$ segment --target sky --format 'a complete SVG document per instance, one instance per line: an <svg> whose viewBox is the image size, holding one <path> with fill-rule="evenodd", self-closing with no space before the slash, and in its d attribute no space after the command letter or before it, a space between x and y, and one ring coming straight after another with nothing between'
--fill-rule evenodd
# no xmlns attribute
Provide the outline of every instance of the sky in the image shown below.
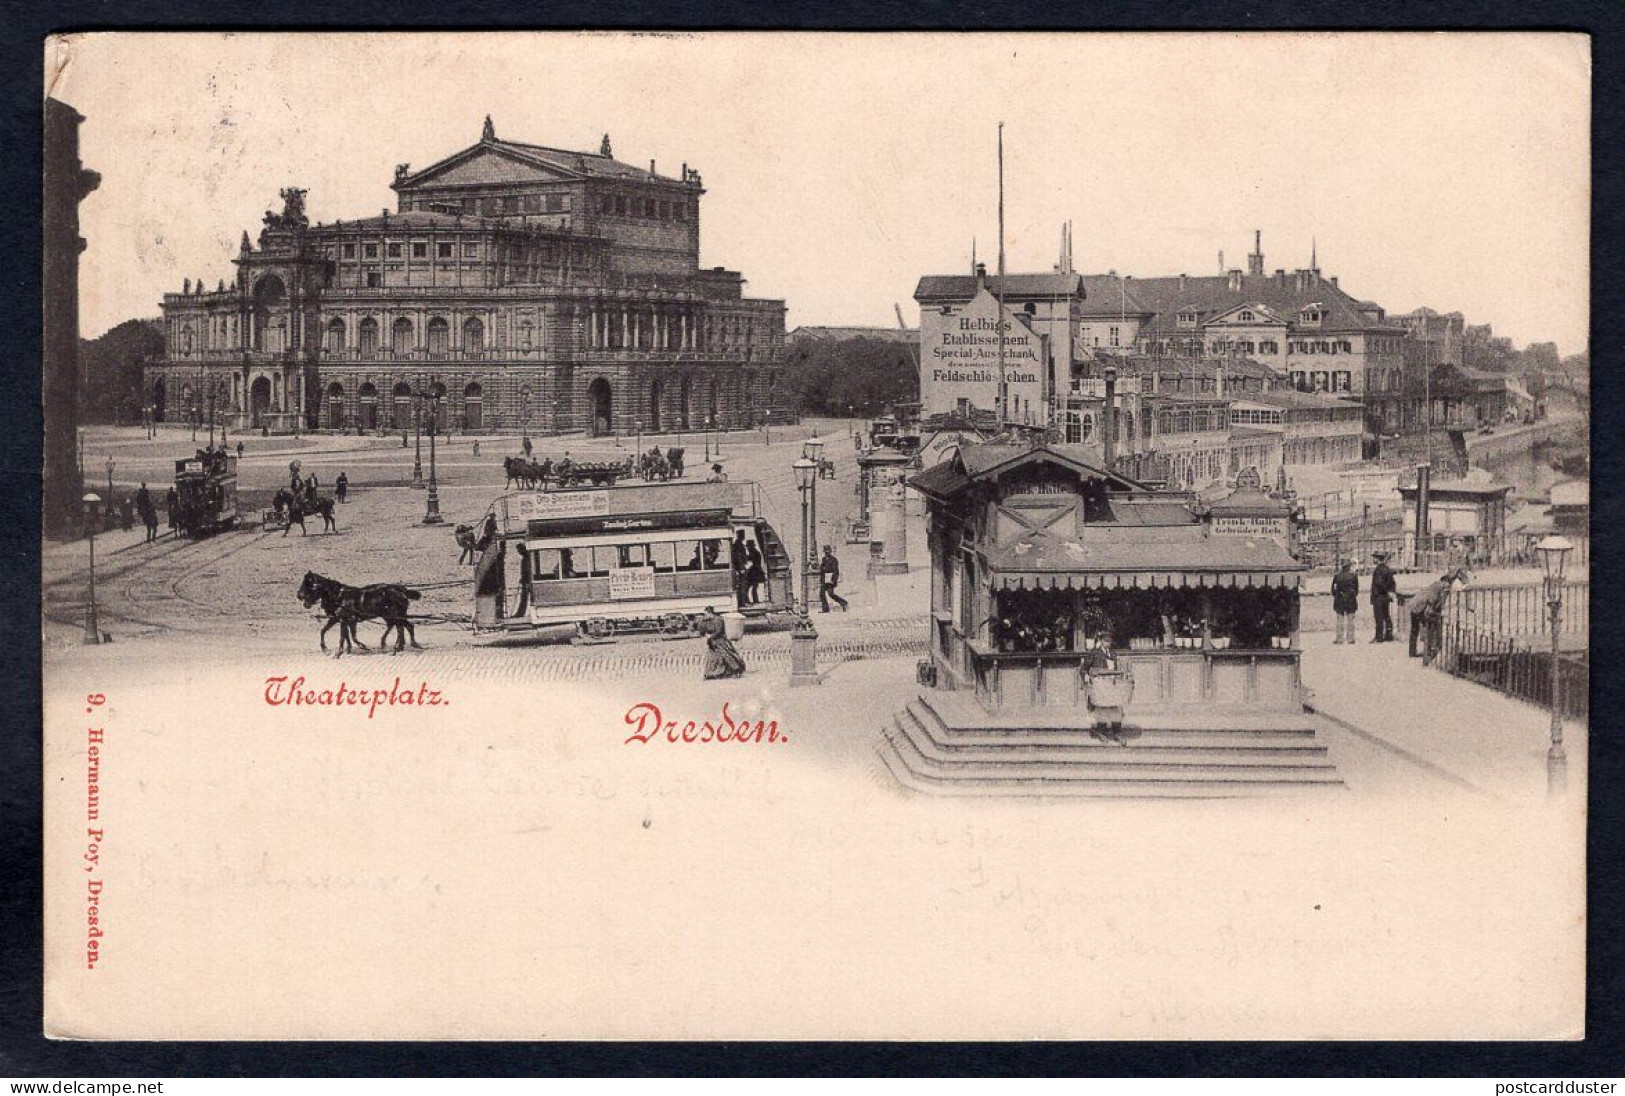
<svg viewBox="0 0 1625 1096"><path fill-rule="evenodd" d="M1007 270L1049 270L1057 260L1061 223L1073 221L1075 267L1083 273L1206 274L1243 266L1259 228L1267 269L1308 267L1312 240L1322 269L1350 293L1399 313L1422 305L1463 314L1519 344L1554 340L1565 355L1587 346L1591 57L1585 36L1546 34L1286 34L352 34L94 34L47 43L47 92L83 112L81 157L103 180L82 205L81 329L89 338L128 318L157 316L161 297L188 279L229 280L242 231L255 235L282 186L306 187L312 220L351 219L394 208L394 165L425 166L475 143L488 113L499 137L593 152L607 131L618 159L677 175L683 162L702 171L701 262L743 271L749 296L785 299L789 324L895 325L895 305L916 325L912 291L921 274L969 271L972 242L992 270L998 259L996 128L1004 122Z"/></svg>

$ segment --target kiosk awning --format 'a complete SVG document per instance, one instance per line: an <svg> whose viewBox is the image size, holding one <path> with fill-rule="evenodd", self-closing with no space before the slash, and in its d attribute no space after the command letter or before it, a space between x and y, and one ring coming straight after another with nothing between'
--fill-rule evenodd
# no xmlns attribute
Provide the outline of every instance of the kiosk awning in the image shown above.
<svg viewBox="0 0 1625 1096"><path fill-rule="evenodd" d="M1120 571L1116 572L1065 573L1047 572L1000 572L993 576L994 589L1172 589L1195 588L1297 588L1301 574L1294 572L1152 572Z"/></svg>

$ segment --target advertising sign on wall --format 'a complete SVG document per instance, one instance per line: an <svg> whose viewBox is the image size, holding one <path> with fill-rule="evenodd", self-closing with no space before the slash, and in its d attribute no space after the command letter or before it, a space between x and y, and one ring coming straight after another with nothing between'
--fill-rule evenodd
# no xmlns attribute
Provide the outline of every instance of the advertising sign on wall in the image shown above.
<svg viewBox="0 0 1625 1096"><path fill-rule="evenodd" d="M963 405L980 410L997 410L1000 375L1000 340L1003 339L1003 370L1009 398L1008 416L1017 420L1042 421L1043 344L1040 337L1008 308L1001 309L995 296L985 289L962 308L925 308L920 319L922 415L958 411Z"/></svg>

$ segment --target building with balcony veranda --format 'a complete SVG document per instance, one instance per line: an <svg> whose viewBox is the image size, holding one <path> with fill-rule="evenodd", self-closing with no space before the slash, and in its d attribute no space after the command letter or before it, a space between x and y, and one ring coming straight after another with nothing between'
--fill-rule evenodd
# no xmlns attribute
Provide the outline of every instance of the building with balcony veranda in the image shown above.
<svg viewBox="0 0 1625 1096"><path fill-rule="evenodd" d="M621 433L741 428L790 413L773 402L781 386L785 302L745 297L739 272L699 266L700 173L685 164L676 178L614 159L607 134L595 154L499 140L488 118L480 142L417 172L404 163L395 169L396 210L356 220L310 224L301 189L284 189L282 213L267 212L256 245L244 231L232 278L207 291L201 280L163 298L166 357L147 368L144 381L150 412L160 421L213 421L240 429L392 432L411 426L414 406L436 407L441 430Z"/></svg>

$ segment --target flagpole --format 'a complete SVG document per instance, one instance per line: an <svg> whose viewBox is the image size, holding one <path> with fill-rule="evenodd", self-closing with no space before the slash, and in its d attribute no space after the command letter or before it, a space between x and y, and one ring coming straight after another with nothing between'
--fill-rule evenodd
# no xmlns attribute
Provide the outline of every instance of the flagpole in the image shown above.
<svg viewBox="0 0 1625 1096"><path fill-rule="evenodd" d="M1001 430L1010 420L1008 401L1008 386L1005 357L1005 343L1006 339L1004 297L1006 269L1004 203L1004 164L1002 135L1004 122L998 124L998 228L999 234L998 275L999 283L997 295L998 309L998 319L996 332L998 339L998 361L999 377L998 398Z"/></svg>

